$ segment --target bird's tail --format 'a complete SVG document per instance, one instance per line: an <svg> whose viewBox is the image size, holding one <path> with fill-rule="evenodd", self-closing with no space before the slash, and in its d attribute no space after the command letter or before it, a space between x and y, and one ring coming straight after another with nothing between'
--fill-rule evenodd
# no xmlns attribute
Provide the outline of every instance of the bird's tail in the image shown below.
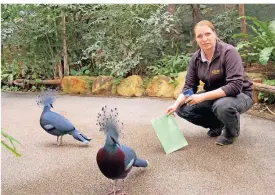
<svg viewBox="0 0 275 195"><path fill-rule="evenodd" d="M91 141L91 138L88 137L81 133L77 130L76 129L74 130L70 133L75 139L84 143L87 144Z"/></svg>
<svg viewBox="0 0 275 195"><path fill-rule="evenodd" d="M148 167L149 163L148 161L140 158L137 158L134 163L133 166L136 167Z"/></svg>

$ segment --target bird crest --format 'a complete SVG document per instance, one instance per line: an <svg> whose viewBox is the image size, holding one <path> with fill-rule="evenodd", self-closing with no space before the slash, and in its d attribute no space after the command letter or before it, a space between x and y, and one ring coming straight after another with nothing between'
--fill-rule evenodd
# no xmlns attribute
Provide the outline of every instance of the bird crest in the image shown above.
<svg viewBox="0 0 275 195"><path fill-rule="evenodd" d="M48 89L40 93L38 97L36 103L37 101L37 105L44 105L44 106L53 104L56 98L57 92L56 90L52 89Z"/></svg>
<svg viewBox="0 0 275 195"><path fill-rule="evenodd" d="M113 137L118 138L121 132L123 125L118 119L118 113L117 108L112 109L108 109L106 105L104 106L103 106L100 113L98 113L97 121L96 126L97 124L100 128L99 131L103 131L106 135L109 135Z"/></svg>

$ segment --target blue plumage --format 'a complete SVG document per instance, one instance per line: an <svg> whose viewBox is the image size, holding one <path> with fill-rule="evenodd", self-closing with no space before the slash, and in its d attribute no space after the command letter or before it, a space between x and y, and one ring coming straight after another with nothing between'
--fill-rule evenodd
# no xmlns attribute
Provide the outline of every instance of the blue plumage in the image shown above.
<svg viewBox="0 0 275 195"><path fill-rule="evenodd" d="M119 140L120 129L119 125L119 121L117 118L118 114L116 109L108 111L107 106L104 106L101 113L99 113L97 123L100 127L100 131L104 131L106 138L105 145L98 151L97 156L97 163L100 170L103 174L107 178L115 180L115 183L112 191L115 195L116 191L116 181L119 179L125 179L130 171L132 167L148 167L148 161L137 157L136 153L133 149L129 147L124 145L120 145ZM123 125L123 123L120 124Z"/></svg>
<svg viewBox="0 0 275 195"><path fill-rule="evenodd" d="M49 89L39 95L37 102L38 105L42 104L44 106L43 111L40 118L40 124L43 129L48 133L52 135L57 136L57 143L59 146L62 142L62 136L66 134L68 134L72 135L75 139L84 143L87 144L92 140L88 137L87 137L78 131L70 121L63 116L55 112L51 111L51 108L53 108L53 104L56 98L56 91Z"/></svg>

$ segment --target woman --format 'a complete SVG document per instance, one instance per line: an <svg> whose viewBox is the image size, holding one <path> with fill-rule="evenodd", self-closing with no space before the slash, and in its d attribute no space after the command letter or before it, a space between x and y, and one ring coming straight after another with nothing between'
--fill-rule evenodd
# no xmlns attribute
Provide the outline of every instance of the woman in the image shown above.
<svg viewBox="0 0 275 195"><path fill-rule="evenodd" d="M233 143L235 138L239 135L240 127L240 114L241 114L249 110L253 105L252 94L252 84L244 74L244 70L240 55L234 47L219 40L215 32L213 24L209 21L203 20L196 24L194 28L195 39L200 48L199 50L194 53L190 61L185 83L183 90L192 89L196 93L200 80L205 83L203 93L194 94L188 97L181 93L173 105L167 108L166 114L171 114L176 111L179 116L194 124L210 129L207 133L208 136L213 137L218 137L216 140L216 144L221 145L228 145Z"/></svg>

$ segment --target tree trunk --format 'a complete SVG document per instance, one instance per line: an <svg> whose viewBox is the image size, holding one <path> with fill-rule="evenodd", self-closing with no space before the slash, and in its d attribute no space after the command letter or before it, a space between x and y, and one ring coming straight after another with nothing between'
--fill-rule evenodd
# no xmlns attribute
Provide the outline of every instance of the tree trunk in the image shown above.
<svg viewBox="0 0 275 195"><path fill-rule="evenodd" d="M173 16L175 12L175 4L169 4L168 6L168 10Z"/></svg>
<svg viewBox="0 0 275 195"><path fill-rule="evenodd" d="M254 90L265 92L272 93L270 94L275 94L275 86L272 86L259 83L253 82L253 86Z"/></svg>
<svg viewBox="0 0 275 195"><path fill-rule="evenodd" d="M23 76L23 62L22 61L18 61L18 65L19 69L18 73L17 78L22 78Z"/></svg>
<svg viewBox="0 0 275 195"><path fill-rule="evenodd" d="M60 85L62 80L61 79L53 80L33 80L21 79L17 79L13 81L14 84L20 86L24 88L24 86L30 84L34 85L37 84L52 85Z"/></svg>
<svg viewBox="0 0 275 195"><path fill-rule="evenodd" d="M200 18L200 4L191 4L192 11L193 21L194 23L198 23L201 19Z"/></svg>
<svg viewBox="0 0 275 195"><path fill-rule="evenodd" d="M69 76L69 68L68 61L67 46L67 42L66 27L66 16L64 11L62 12L62 16L63 32L63 51L64 67L64 74L65 76Z"/></svg>
<svg viewBox="0 0 275 195"><path fill-rule="evenodd" d="M59 78L61 78L62 80L63 76L63 66L61 62L58 64L58 66Z"/></svg>
<svg viewBox="0 0 275 195"><path fill-rule="evenodd" d="M191 4L192 12L193 21L194 25L200 21L200 4ZM197 45L195 41L193 41L192 48L192 52L195 52L197 49Z"/></svg>
<svg viewBox="0 0 275 195"><path fill-rule="evenodd" d="M241 18L240 22L241 24L241 30L243 34L247 35L246 21L245 18ZM244 4L239 4L239 15L240 17L245 16ZM246 35L244 38L245 42L247 39Z"/></svg>

